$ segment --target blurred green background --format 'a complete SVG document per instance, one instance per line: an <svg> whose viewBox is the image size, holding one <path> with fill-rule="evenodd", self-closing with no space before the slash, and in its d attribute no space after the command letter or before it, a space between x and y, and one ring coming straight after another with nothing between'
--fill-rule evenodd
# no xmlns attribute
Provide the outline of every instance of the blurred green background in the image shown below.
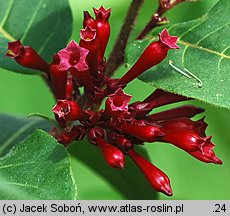
<svg viewBox="0 0 230 216"><path fill-rule="evenodd" d="M207 133L213 136L213 140L217 145L215 149L216 153L224 162L222 166L202 163L176 148L170 145L157 143L145 145L149 156L154 164L163 170L170 178L174 193L174 197L170 198L163 195L159 195L159 199L230 199L230 185L229 181L230 177L230 135L229 131L230 125L229 111L213 107L203 103L195 101L194 104L206 109L205 115L206 121L209 125ZM155 199L156 195L154 191L150 189L140 172L129 163L124 171L113 170L105 164L98 149L84 142L69 147L72 160L74 174L78 187L78 199ZM0 90L2 94L0 105L0 112L21 115L25 116L30 113L37 112L52 116L51 107L55 104L52 96L48 89L40 78L36 76L21 75L4 71L0 71ZM101 5L112 8L112 14L110 20L112 30L108 48L106 54L107 57L114 43L131 0L70 0L72 10L74 19L74 25L72 39L79 40L79 29L82 29L83 10L89 10L93 15L92 7L98 7ZM167 15L171 23L185 21L199 17L205 13L218 0L203 0L193 3L184 3L171 10ZM131 40L135 37L148 20L157 7L157 0L146 0L138 18ZM155 88L136 80L126 88L126 92L133 95L133 100L141 100L153 91ZM115 76L118 76L124 73L126 69L123 66ZM135 192L138 191L139 195L136 197ZM135 171L128 172L129 168ZM142 183L147 185L142 187Z"/></svg>

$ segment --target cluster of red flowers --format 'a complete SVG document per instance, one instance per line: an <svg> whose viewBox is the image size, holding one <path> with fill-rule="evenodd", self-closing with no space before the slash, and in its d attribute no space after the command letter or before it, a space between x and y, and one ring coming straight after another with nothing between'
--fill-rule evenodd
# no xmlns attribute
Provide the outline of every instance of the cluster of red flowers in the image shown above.
<svg viewBox="0 0 230 216"><path fill-rule="evenodd" d="M214 146L210 136L206 136L205 131L207 126L203 118L197 121L190 120L192 117L204 111L203 109L190 105L186 105L165 111L153 114L149 114L154 108L172 103L188 100L186 97L169 93L162 90L157 90L145 99L134 103L130 103L132 96L127 94L123 90L127 84L145 71L164 60L169 50L179 48L176 44L178 38L175 36L170 36L165 28L159 35L159 40L151 43L145 50L130 70L123 76L119 79L113 79L106 76L106 60L104 56L105 51L110 35L110 28L109 19L111 10L100 7L98 10L94 8L95 20L86 10L84 13L84 20L83 24L84 28L80 33L80 41L78 45L74 40L70 42L67 47L59 51L53 58L51 64L46 63L31 47L22 45L20 41L10 42L6 55L15 59L19 64L29 68L39 70L45 73L50 84L54 92L57 102L52 110L61 130L54 127L51 133L61 143L66 145L75 140L80 140L87 136L89 142L99 147L107 163L114 168L125 168L125 155L130 157L140 169L155 190L162 192L170 196L172 192L169 179L166 174L148 161L135 151L135 146L148 142L168 142L180 148L199 160L208 163L222 164L222 162L215 154L212 150ZM84 97L88 99L82 103L82 96L80 88L84 88ZM105 109L98 109L101 104L105 98Z"/></svg>

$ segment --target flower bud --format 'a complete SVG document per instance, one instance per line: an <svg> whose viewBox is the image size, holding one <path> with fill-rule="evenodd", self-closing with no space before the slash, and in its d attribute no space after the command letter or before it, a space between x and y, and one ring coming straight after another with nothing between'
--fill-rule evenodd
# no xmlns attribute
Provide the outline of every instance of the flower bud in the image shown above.
<svg viewBox="0 0 230 216"><path fill-rule="evenodd" d="M142 54L130 70L120 79L119 84L127 84L134 79L150 68L158 64L166 58L169 49L176 49L180 48L176 44L178 37L174 36L170 36L166 28L159 35L159 41L152 42L144 51Z"/></svg>
<svg viewBox="0 0 230 216"><path fill-rule="evenodd" d="M18 41L10 42L8 44L8 51L6 52L6 56L10 57L15 59L17 63L25 67L37 70L42 71L48 74L49 76L49 67L48 63L44 61L40 55L32 48L29 46L23 46L19 39Z"/></svg>
<svg viewBox="0 0 230 216"><path fill-rule="evenodd" d="M110 166L114 168L118 168L123 169L125 165L125 159L124 155L121 150L120 150L116 147L106 142L102 137L98 137L96 140L96 142L100 148L103 154L106 161Z"/></svg>
<svg viewBox="0 0 230 216"><path fill-rule="evenodd" d="M143 173L146 178L154 189L159 192L161 192L169 196L172 196L172 190L170 185L170 181L167 175L155 166L140 155L133 149L129 149L128 153L131 158L140 169Z"/></svg>
<svg viewBox="0 0 230 216"><path fill-rule="evenodd" d="M77 102L70 100L58 100L58 101L54 107L53 107L52 111L56 114L57 114L59 118L63 118L67 121L72 121L79 120L83 118L83 112L81 108L78 104Z"/></svg>
<svg viewBox="0 0 230 216"><path fill-rule="evenodd" d="M93 8L96 18L95 22L97 30L97 37L100 45L100 49L98 58L98 62L99 62L104 59L104 55L109 38L110 34L110 25L108 21L109 17L110 17L111 9L106 10L102 5L99 9Z"/></svg>

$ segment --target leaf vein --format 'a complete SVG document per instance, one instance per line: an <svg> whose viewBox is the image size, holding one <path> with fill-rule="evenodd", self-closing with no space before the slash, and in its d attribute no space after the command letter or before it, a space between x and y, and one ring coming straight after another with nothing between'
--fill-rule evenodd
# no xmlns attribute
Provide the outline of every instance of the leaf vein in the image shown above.
<svg viewBox="0 0 230 216"><path fill-rule="evenodd" d="M15 185L25 187L29 187L37 189L40 187L38 186L36 186L25 184L14 182L4 182L4 184L13 185Z"/></svg>
<svg viewBox="0 0 230 216"><path fill-rule="evenodd" d="M191 43L180 40L179 39L178 43L189 47L197 49L208 52L209 53L211 53L219 56L225 58L230 59L230 56L226 55L223 53L217 52L219 51L210 50L210 49L195 45L196 44L191 44Z"/></svg>
<svg viewBox="0 0 230 216"><path fill-rule="evenodd" d="M11 167L20 166L29 165L37 163L38 162L33 161L32 162L24 163L13 164L3 165L5 166L0 166L0 169L3 169Z"/></svg>
<svg viewBox="0 0 230 216"><path fill-rule="evenodd" d="M217 64L218 68L218 73L220 73L220 64L223 58L224 57L221 57L218 62L218 66ZM221 53L224 54L230 47L230 46L229 46L225 48Z"/></svg>
<svg viewBox="0 0 230 216"><path fill-rule="evenodd" d="M33 15L30 20L21 39L22 43L23 42L27 35L34 21L35 17L36 17L41 6L43 2L43 0L40 0L39 4L37 6L34 11Z"/></svg>
<svg viewBox="0 0 230 216"><path fill-rule="evenodd" d="M58 20L55 25L52 31L50 31L50 33L48 37L46 39L44 43L38 51L39 54L40 52L40 55L47 44L50 38L51 38L55 31L53 31L57 28L55 27L58 27L60 20L61 15L60 17L59 15L57 16ZM58 11L60 11L59 9Z"/></svg>
<svg viewBox="0 0 230 216"><path fill-rule="evenodd" d="M0 25L0 28L2 28L6 22L8 18L13 6L14 0L10 0L8 7L4 16Z"/></svg>
<svg viewBox="0 0 230 216"><path fill-rule="evenodd" d="M202 19L204 19L202 22L195 25L190 28L185 32L181 35L180 36L180 40L182 38L190 32L195 28L201 25L206 21L208 17L206 16L202 17Z"/></svg>
<svg viewBox="0 0 230 216"><path fill-rule="evenodd" d="M16 39L6 31L2 28L0 26L0 34L1 34L7 39L10 41L15 41Z"/></svg>
<svg viewBox="0 0 230 216"><path fill-rule="evenodd" d="M201 44L199 43L201 42L212 34L215 33L221 29L225 27L230 24L230 23L228 23L210 32L202 38L195 44L197 45Z"/></svg>
<svg viewBox="0 0 230 216"><path fill-rule="evenodd" d="M24 125L16 132L8 139L2 144L0 148L0 152L3 152L13 141L28 129L33 126L40 122L41 121L32 121L34 122L30 122Z"/></svg>

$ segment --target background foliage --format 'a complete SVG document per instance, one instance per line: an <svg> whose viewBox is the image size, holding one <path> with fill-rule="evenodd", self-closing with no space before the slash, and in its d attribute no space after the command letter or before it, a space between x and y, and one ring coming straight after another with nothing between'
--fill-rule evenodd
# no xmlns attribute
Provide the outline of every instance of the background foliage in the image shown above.
<svg viewBox="0 0 230 216"><path fill-rule="evenodd" d="M229 111L213 107L209 105L199 102L193 102L197 105L206 109L206 120L209 124L208 135L213 134L213 140L217 145L216 150L217 154L225 163L221 166L201 163L174 147L157 143L144 145L153 163L154 163L167 173L170 178L174 193L173 199L230 199L230 161L229 157L230 153L230 135L228 131L230 127ZM78 199L153 199L157 198L157 194L150 188L140 172L131 163L127 163L126 169L122 171L114 170L107 166L102 158L98 148L87 143L87 140L80 143L76 143L69 148L73 172L78 186ZM48 89L40 78L36 76L27 76L8 72L0 69L0 92L2 93L0 107L0 112L7 113L12 113L25 116L29 113L36 112L44 113L52 117L51 108L54 103L52 96ZM112 7L112 12L111 21L112 31L107 52L107 56L112 47L120 27L130 1L115 0L111 1L105 0L70 0L71 7L74 18L74 28L72 38L78 41L79 37L79 29L82 28L82 11L87 10L92 11L92 7L98 7L103 4L106 7ZM185 21L199 17L205 13L217 0L205 0L195 3L185 3L172 10L167 14L172 23L181 21ZM153 91L153 88L138 80L131 84L126 88L126 92L134 95L134 100L140 100ZM149 19L151 14L155 9L157 4L157 0L147 0L141 12L132 40ZM118 76L128 69L121 67L117 76ZM158 198L165 199L169 198L160 194ZM139 89L145 89L141 92Z"/></svg>

